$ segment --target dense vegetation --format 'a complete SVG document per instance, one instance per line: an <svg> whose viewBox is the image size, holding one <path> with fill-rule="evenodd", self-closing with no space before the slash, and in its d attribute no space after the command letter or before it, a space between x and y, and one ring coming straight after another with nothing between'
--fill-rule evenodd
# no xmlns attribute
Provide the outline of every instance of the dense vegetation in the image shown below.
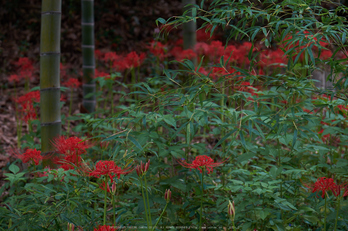
<svg viewBox="0 0 348 231"><path fill-rule="evenodd" d="M56 155L42 156L40 152L40 124L36 117L40 95L36 86L25 94L15 99L18 124L28 124L28 133L24 134L18 125L18 159L9 165L6 184L1 190L9 190L0 207L1 228L5 230L71 230L113 230L112 226L119 229L177 230L190 228L220 230L347 230L348 163L347 156L347 99L346 90L348 83L346 76L347 54L346 50L347 20L342 15L348 10L343 4L323 1L230 1L213 0L207 5L203 1L181 16L156 20L161 27L145 52L133 51L125 54L95 50L97 66L95 82L98 86L96 112L72 115L71 109L63 116L66 128L65 135L54 140ZM197 32L197 43L194 49L183 50L182 40L171 40L170 31L179 30L181 24L192 20L203 24ZM31 59L21 58L17 61L18 71L8 78L18 86L30 78L33 67ZM74 91L82 84L75 78L70 78L70 70L61 65L63 94ZM55 168L43 167L40 163L46 158L54 159ZM322 89L315 77L325 75L327 88ZM21 161L27 168L19 168Z"/></svg>

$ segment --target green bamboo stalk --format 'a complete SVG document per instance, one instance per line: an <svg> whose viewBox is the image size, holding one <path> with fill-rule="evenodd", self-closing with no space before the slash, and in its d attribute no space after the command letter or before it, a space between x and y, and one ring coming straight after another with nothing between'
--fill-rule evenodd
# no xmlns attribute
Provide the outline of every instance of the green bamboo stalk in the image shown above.
<svg viewBox="0 0 348 231"><path fill-rule="evenodd" d="M192 21L183 24L183 45L185 50L188 49L193 49L196 43L196 22L192 20ZM183 0L183 8L184 12L189 10L192 8L192 4L196 4L196 1L194 0ZM192 12L187 15L192 16Z"/></svg>
<svg viewBox="0 0 348 231"><path fill-rule="evenodd" d="M193 20L183 24L183 46L184 50L189 49L194 49L194 48L196 44L196 30L197 26L196 25L196 21L193 21ZM196 4L196 1L194 0L182 0L183 6L183 10L184 12L188 11L188 16L192 16L192 12L189 10L192 8L192 4ZM197 59L195 58L194 57L191 61L193 62L194 66L197 66ZM192 83L193 78L191 76L188 80L189 85L191 83ZM184 83L184 78L183 81Z"/></svg>
<svg viewBox="0 0 348 231"><path fill-rule="evenodd" d="M95 90L96 86L93 80L95 72L95 63L94 48L95 50L94 41L94 0L81 0L82 12L82 19L81 23L82 27L82 45L83 67L83 107L89 112L94 112L96 103L95 94Z"/></svg>
<svg viewBox="0 0 348 231"><path fill-rule="evenodd" d="M41 28L40 49L40 96L41 141L41 151L43 155L51 153L54 149L52 142L53 138L60 136L61 132L60 92L60 45L61 23L61 0L42 0ZM43 162L44 165L52 165L51 159Z"/></svg>

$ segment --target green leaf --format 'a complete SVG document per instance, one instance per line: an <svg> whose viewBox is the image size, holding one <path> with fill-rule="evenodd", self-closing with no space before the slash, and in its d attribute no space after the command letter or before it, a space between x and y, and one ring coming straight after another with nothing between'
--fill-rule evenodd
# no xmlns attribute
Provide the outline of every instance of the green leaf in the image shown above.
<svg viewBox="0 0 348 231"><path fill-rule="evenodd" d="M239 133L242 144L245 149L246 147L246 145L244 137L242 130L240 130Z"/></svg>
<svg viewBox="0 0 348 231"><path fill-rule="evenodd" d="M128 138L135 146L141 150L143 149L136 139L131 136L128 136Z"/></svg>
<svg viewBox="0 0 348 231"><path fill-rule="evenodd" d="M257 153L251 152L247 152L249 153L245 153L240 156L236 159L237 162L241 162L251 159L249 158L253 158Z"/></svg>
<svg viewBox="0 0 348 231"><path fill-rule="evenodd" d="M344 31L342 34L342 44L344 44L346 40L346 33Z"/></svg>
<svg viewBox="0 0 348 231"><path fill-rule="evenodd" d="M158 18L156 21L156 25L158 26L158 23L165 24L166 24L166 20L162 18Z"/></svg>
<svg viewBox="0 0 348 231"><path fill-rule="evenodd" d="M15 174L19 172L20 170L20 168L14 164L11 164L9 168L10 171Z"/></svg>
<svg viewBox="0 0 348 231"><path fill-rule="evenodd" d="M163 118L165 122L169 125L174 126L172 127L176 128L176 122L174 116L173 118L173 114L167 114L169 115L164 115Z"/></svg>
<svg viewBox="0 0 348 231"><path fill-rule="evenodd" d="M236 129L233 130L227 134L221 139L219 141L215 146L213 149L215 149L217 147L223 142L231 135L236 131L238 130Z"/></svg>
<svg viewBox="0 0 348 231"><path fill-rule="evenodd" d="M298 131L296 128L294 131L292 145L292 147L293 149L297 140L297 135Z"/></svg>

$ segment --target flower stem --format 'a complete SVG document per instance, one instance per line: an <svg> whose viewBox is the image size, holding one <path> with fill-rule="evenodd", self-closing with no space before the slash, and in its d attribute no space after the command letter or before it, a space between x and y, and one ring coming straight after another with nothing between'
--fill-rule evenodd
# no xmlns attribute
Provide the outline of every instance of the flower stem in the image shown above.
<svg viewBox="0 0 348 231"><path fill-rule="evenodd" d="M327 195L325 195L325 204L324 219L324 231L326 231L326 225L327 213L326 209L327 211Z"/></svg>
<svg viewBox="0 0 348 231"><path fill-rule="evenodd" d="M19 132L17 132L18 140L18 147L19 151L21 149L21 145L22 131L22 121L23 120L19 119L19 127L17 131Z"/></svg>
<svg viewBox="0 0 348 231"><path fill-rule="evenodd" d="M142 194L144 205L146 220L148 228L149 231L150 228L148 214L147 210L147 206L146 202L145 197L143 186L143 183L141 178L138 179L140 179Z"/></svg>
<svg viewBox="0 0 348 231"><path fill-rule="evenodd" d="M72 111L73 95L73 88L71 88L70 97L69 109L68 113L68 117L70 116ZM70 122L68 118L67 119L67 125L68 125L67 129L67 133L69 134L70 128Z"/></svg>
<svg viewBox="0 0 348 231"><path fill-rule="evenodd" d="M224 116L224 111L223 113L224 109L223 110L224 106L224 102L225 86L225 81L221 83L221 91L222 97L220 101L221 111L221 121L223 124L225 119ZM221 137L224 137L225 135L225 131L222 127L221 130L222 128L221 133ZM222 144L222 148L223 152L225 152L225 148L226 144L224 141Z"/></svg>
<svg viewBox="0 0 348 231"><path fill-rule="evenodd" d="M337 203L336 214L335 225L334 230L336 231L337 229L338 217L340 206L340 198L338 198Z"/></svg>
<svg viewBox="0 0 348 231"><path fill-rule="evenodd" d="M105 177L105 192L104 197L105 195L104 200L104 218L103 225L106 225L106 218L107 202L107 177Z"/></svg>
<svg viewBox="0 0 348 231"><path fill-rule="evenodd" d="M154 225L152 230L154 231L156 227L161 219L167 207L168 203L169 202L167 202L163 211L162 212L155 225Z"/></svg>
<svg viewBox="0 0 348 231"><path fill-rule="evenodd" d="M113 213L113 225L116 225L116 221L115 208L115 201L114 194L112 194L112 199Z"/></svg>
<svg viewBox="0 0 348 231"><path fill-rule="evenodd" d="M204 189L204 185L203 187L204 183L203 184L204 180L204 169L202 169L202 177L201 184L202 190L201 199L200 214L200 224L199 222L200 226L199 229L202 230L202 225L203 209L203 203Z"/></svg>
<svg viewBox="0 0 348 231"><path fill-rule="evenodd" d="M144 177L145 181L145 190L147 203L149 218L149 222L152 227L152 222L151 211L149 203L149 198L147 189L147 185L146 176Z"/></svg>
<svg viewBox="0 0 348 231"><path fill-rule="evenodd" d="M133 91L137 91L137 88L134 87L135 83L136 85L136 81L135 77L136 79L135 74L135 68L132 68L131 71L131 79L133 90ZM135 98L137 98L135 94L131 97L135 100L137 99Z"/></svg>

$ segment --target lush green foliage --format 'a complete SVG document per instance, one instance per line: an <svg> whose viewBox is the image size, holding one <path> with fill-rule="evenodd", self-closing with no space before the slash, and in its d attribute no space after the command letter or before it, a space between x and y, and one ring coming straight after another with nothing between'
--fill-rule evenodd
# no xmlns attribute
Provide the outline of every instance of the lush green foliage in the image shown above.
<svg viewBox="0 0 348 231"><path fill-rule="evenodd" d="M217 28L222 27L228 39L250 41L248 60L241 65L229 56L223 56L215 63L202 57L197 67L188 59L181 64L164 62L163 75L159 75L159 65L151 66L153 74L143 82L132 81L133 97L124 97L125 104L112 107L112 114L101 107L92 115L79 115L76 119L83 119L86 123L75 127L75 131L88 136L95 145L88 150L83 162L92 171L94 167L87 163L102 160L115 160L118 166L128 167L151 160L149 169L145 177L147 183L143 184L134 171L116 180L116 195L107 192L107 201L114 199L116 206L107 205L107 224L111 225L116 213L116 224L122 226L145 226L156 223L165 206L165 213L159 221L158 230L176 230L180 226L199 226L202 213L202 226L220 230L233 227L227 210L229 201L234 201L235 209L234 225L237 230L348 230L347 200L334 195L329 189L323 197L312 189L311 184L321 177L333 178L337 184L347 183L347 113L345 92L348 84L346 76L346 41L347 25L346 18L340 15L346 12L346 7L332 2L333 10L320 6L327 1L226 1L214 0L207 10L203 1L192 9L193 18L184 16L158 21L170 25L179 25L190 20L201 20L212 35ZM64 230L68 222L90 231L103 221L105 192L99 187L106 178L92 178L78 166L70 170L52 170L44 177L26 178L28 172L33 173L34 169L20 171L14 162L9 169L12 173L7 173L9 194L4 202L0 219L2 229L24 230L29 227L35 230ZM206 155L218 161L227 161L210 174L193 169L184 168L176 162L184 158L190 164L197 155ZM286 57L287 63L262 66L259 62L261 51L253 48L260 47L260 43L275 50L278 46ZM322 72L329 69L328 79L333 83L333 90L325 90L316 88L311 77L315 72ZM110 81L98 77L100 86L107 86L112 95L117 93L112 84L118 74L113 74ZM327 50L324 41L335 49L328 59L321 58L321 53ZM167 204L163 194L169 187L172 192L171 202ZM241 87L242 82L248 82L253 91ZM149 57L148 64L159 62L157 57ZM210 72L202 71L201 66L207 69L209 65L214 66ZM101 140L109 144L99 146ZM134 75L136 68L132 68L130 72Z"/></svg>

